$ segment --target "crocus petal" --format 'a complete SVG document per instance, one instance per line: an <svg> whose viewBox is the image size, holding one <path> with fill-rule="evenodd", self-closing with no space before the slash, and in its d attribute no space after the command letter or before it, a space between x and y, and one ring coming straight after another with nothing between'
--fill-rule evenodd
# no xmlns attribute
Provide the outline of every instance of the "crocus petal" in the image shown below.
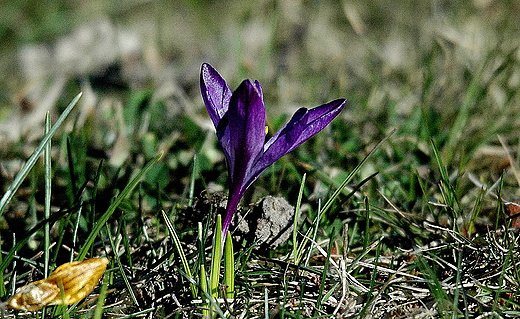
<svg viewBox="0 0 520 319"><path fill-rule="evenodd" d="M339 114L344 107L346 103L346 99L338 99L323 105L314 108L309 110L307 114L307 120L306 118L307 125L296 143L292 145L288 152L293 150L304 142L308 139L313 136L319 132L324 128Z"/></svg>
<svg viewBox="0 0 520 319"><path fill-rule="evenodd" d="M220 75L211 65L204 63L201 68L200 83L201 90L203 99L209 114L216 128L219 126L219 122L227 111L232 92L224 79Z"/></svg>
<svg viewBox="0 0 520 319"><path fill-rule="evenodd" d="M286 154L290 152L328 125L339 113L345 105L346 99L339 99L309 110L302 108L297 111L286 125L280 130L265 144L263 156L255 163L254 167L250 172L247 187L257 178L260 173L279 159Z"/></svg>
<svg viewBox="0 0 520 319"><path fill-rule="evenodd" d="M230 181L228 201L225 218L223 224L223 233L227 232L231 223L232 218L242 197L247 189L245 184L248 180L247 177L257 159L262 156L265 137L265 109L262 94L262 90L259 82L252 82L246 79L237 89L233 94L231 98L228 111L222 120L217 132L227 160L230 177Z"/></svg>
<svg viewBox="0 0 520 319"><path fill-rule="evenodd" d="M232 187L241 187L242 182L248 171L250 171L257 158L262 154L265 137L265 109L261 92L261 88L258 82L253 83L251 80L245 80L232 95L229 105L228 113L226 114L228 123L223 135L229 134L229 144L222 147L227 147L229 154L228 162L231 178Z"/></svg>

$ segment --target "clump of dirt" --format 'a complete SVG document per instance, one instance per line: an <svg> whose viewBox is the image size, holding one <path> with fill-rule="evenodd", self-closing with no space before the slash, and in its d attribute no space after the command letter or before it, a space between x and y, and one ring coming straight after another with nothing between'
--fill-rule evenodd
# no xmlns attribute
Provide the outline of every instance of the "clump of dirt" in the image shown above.
<svg viewBox="0 0 520 319"><path fill-rule="evenodd" d="M237 228L238 233L243 235L246 240L254 243L256 248L261 250L268 249L275 249L287 241L292 231L294 223L294 207L287 202L284 198L268 196L259 201L251 210L240 219Z"/></svg>

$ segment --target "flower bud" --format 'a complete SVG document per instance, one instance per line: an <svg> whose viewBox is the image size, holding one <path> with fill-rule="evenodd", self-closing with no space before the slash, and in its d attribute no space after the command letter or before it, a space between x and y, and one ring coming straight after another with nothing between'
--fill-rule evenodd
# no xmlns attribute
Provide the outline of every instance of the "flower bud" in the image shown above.
<svg viewBox="0 0 520 319"><path fill-rule="evenodd" d="M92 291L99 281L106 269L108 262L108 258L94 258L81 261L76 261L64 264L58 267L48 278L30 283L18 289L15 294L6 303L7 307L18 310L31 311L39 310L46 306L53 305L70 305L83 299Z"/></svg>

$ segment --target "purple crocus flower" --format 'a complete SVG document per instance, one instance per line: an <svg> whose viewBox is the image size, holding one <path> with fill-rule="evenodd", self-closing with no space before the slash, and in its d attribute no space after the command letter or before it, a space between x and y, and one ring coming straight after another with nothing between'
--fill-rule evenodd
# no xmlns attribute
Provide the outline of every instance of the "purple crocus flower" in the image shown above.
<svg viewBox="0 0 520 319"><path fill-rule="evenodd" d="M201 88L202 96L208 112L215 126L218 138L227 160L230 182L228 201L223 227L224 238L230 226L232 218L244 193L265 169L324 128L337 116L346 103L346 99L338 99L312 109L300 108L286 125L265 143L266 128L266 115L261 85L258 81L244 80L236 90L232 92L226 82L211 65L204 63L201 69Z"/></svg>

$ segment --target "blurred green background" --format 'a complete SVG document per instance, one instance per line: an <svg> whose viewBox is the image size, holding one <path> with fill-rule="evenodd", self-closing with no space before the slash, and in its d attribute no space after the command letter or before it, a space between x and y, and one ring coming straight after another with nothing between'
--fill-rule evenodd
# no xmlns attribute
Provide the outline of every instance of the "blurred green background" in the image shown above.
<svg viewBox="0 0 520 319"><path fill-rule="evenodd" d="M296 108L315 106L340 97L347 97L350 103L333 126L337 145L334 160L344 164L366 154L367 149L396 127L399 131L375 168L391 170L392 165L402 165L394 170L399 177L403 166L417 167L427 162L429 138L433 138L439 145L447 165L467 164L481 148L500 146L495 134L502 134L507 145L517 145L520 76L518 59L520 1L326 1L271 0L241 1L13 1L0 3L0 122L1 156L11 156L17 145L37 140L42 133L41 124L45 110L57 112L80 90L84 95L75 114L75 127L83 127L88 134L85 142L91 150L105 152L111 164L119 165L127 159L138 144L144 145L138 150L149 157L158 149L188 149L187 155L177 154L168 165L187 165L192 156L191 149L215 144L211 124L201 101L198 81L201 62L210 62L234 88L246 77L259 80L263 85L269 120L274 132ZM222 163L221 154L208 147L203 160Z"/></svg>
<svg viewBox="0 0 520 319"><path fill-rule="evenodd" d="M243 77L254 77L264 85L266 94L272 111L302 105L310 106L341 95L363 103L352 103L350 115L356 117L370 116L389 103L399 104L398 113L405 116L426 97L422 96L426 85L438 86L442 89L430 88L447 100L459 94L470 75L479 71L490 53L497 50L507 52L516 48L518 40L518 1L307 1L288 0L226 1L33 1L12 0L0 4L1 101L2 110L12 108L22 96L29 95L50 78L84 79L95 75L118 63L123 74L121 80L133 88L148 86L167 95L179 89L190 98L196 98L199 67L203 61L211 63L235 86ZM441 107L442 99L436 98L434 107ZM35 92L34 103L44 94ZM432 72L436 83L427 83Z"/></svg>
<svg viewBox="0 0 520 319"><path fill-rule="evenodd" d="M116 62L123 64L127 81L137 85L148 85L158 89L168 81L189 89L197 83L199 66L204 61L212 63L228 78L240 79L245 76L253 76L264 84L270 97L288 103L310 103L328 98L331 90L344 91L351 85L349 65L356 65L361 53L354 51L356 35L345 14L347 6L340 3L284 1L126 1L53 1L49 2L13 1L3 4L0 31L2 42L3 104L12 103L11 95L30 89L34 81L49 80L38 76L54 76L83 77L102 72L104 68Z"/></svg>

